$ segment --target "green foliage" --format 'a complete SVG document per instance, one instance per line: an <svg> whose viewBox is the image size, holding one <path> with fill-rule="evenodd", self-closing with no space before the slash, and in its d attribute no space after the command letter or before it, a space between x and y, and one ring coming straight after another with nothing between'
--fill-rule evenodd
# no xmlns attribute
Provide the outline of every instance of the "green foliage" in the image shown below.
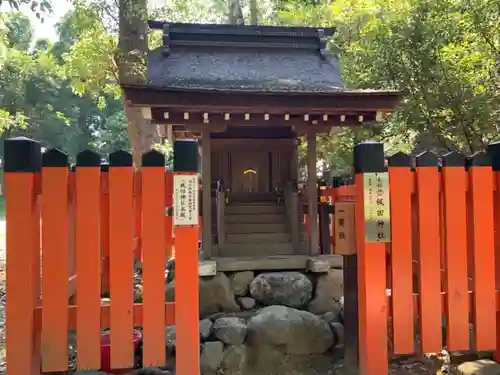
<svg viewBox="0 0 500 375"><path fill-rule="evenodd" d="M63 57L70 53L72 44L78 41L83 33L75 27L76 14L71 13L65 16L59 25L59 41L54 44L46 40L32 41L23 30L32 30L28 20L17 13L7 14L6 20L16 20L13 26L0 29L0 36L4 36L5 47L0 70L0 132L5 136L23 135L39 140L47 147L56 147L64 150L74 157L77 152L87 148L91 148L104 154L109 153L110 148L130 149L125 131L126 123L123 117L123 107L121 100L117 100L104 89L95 90L93 95L86 93L78 95L73 91L71 76L67 73L73 73L68 68ZM25 46L33 45L30 51ZM23 28L16 27L23 24Z"/></svg>
<svg viewBox="0 0 500 375"><path fill-rule="evenodd" d="M287 1L279 15L280 23L335 26L338 32L329 42L329 48L339 56L345 81L351 87L401 90L405 95L400 107L395 113L385 119L381 126L355 136L347 131L320 141L328 144L319 146L329 150L329 158L343 160L344 150L332 146L338 143L352 146L354 139L375 138L385 142L388 150L411 151L426 147L442 151L456 148L470 153L483 149L488 142L498 138L498 126L500 118L500 2L496 0L446 0L432 1L410 0L338 0L317 5L305 4L301 1ZM333 168L339 166L329 161ZM346 165L351 161L345 159Z"/></svg>

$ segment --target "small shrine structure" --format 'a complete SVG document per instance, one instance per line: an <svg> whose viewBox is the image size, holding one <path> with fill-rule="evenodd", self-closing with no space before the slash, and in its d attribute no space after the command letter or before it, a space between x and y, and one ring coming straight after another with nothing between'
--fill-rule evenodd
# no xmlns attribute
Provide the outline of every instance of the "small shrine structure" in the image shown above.
<svg viewBox="0 0 500 375"><path fill-rule="evenodd" d="M335 33L333 28L255 26L171 23L160 21L149 21L149 28L163 31L163 46L148 53L148 82L143 85L122 85L128 105L144 108L143 113L159 126L162 135L170 140L183 139L197 139L200 143L202 194L202 245L205 260L215 260L219 271L247 269L304 269L309 258L320 256L317 220L309 220L307 232L303 221L304 213L310 218L318 216L316 136L321 133L329 133L337 127L354 127L378 121L394 110L400 99L400 93L393 91L347 89L342 82L338 59L326 51L326 39ZM299 180L298 149L300 136L307 141L307 201L302 203L297 188Z"/></svg>

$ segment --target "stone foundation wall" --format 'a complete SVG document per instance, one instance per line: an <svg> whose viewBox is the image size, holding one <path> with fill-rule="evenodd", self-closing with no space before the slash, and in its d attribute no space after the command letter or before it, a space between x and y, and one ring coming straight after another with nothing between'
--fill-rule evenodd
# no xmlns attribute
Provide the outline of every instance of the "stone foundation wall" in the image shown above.
<svg viewBox="0 0 500 375"><path fill-rule="evenodd" d="M280 272L256 272L248 271L228 273L219 272L216 276L200 278L200 309L201 371L203 375L220 374L243 375L258 374L275 375L286 374L326 374L333 373L337 362L343 355L343 271L339 269L331 269L325 274L308 274L294 271ZM167 327L167 348L170 361L173 361L175 350L175 327ZM175 280L169 275L166 293L166 301L174 301ZM136 289L136 299L138 303L141 297L140 283ZM168 367L173 368L176 364L171 362Z"/></svg>

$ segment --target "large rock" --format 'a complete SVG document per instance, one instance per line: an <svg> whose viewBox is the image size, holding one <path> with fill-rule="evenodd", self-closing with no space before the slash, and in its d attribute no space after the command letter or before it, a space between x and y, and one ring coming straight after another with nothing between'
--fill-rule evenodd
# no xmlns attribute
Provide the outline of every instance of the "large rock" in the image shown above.
<svg viewBox="0 0 500 375"><path fill-rule="evenodd" d="M213 330L215 337L221 341L226 344L233 345L240 345L244 342L247 332L247 327L242 319L238 318L228 317L224 317L216 320L213 326Z"/></svg>
<svg viewBox="0 0 500 375"><path fill-rule="evenodd" d="M500 364L497 363L491 360L486 359L482 359L476 361L466 362L459 365L457 371L459 375L500 375Z"/></svg>
<svg viewBox="0 0 500 375"><path fill-rule="evenodd" d="M322 375L336 373L338 372L333 372L335 360L331 353L319 354L293 355L285 353L278 347L267 345L247 346L247 369L251 371L247 374L263 374L282 375Z"/></svg>
<svg viewBox="0 0 500 375"><path fill-rule="evenodd" d="M233 345L227 347L224 351L223 358L219 368L223 374L237 374L241 373L244 369L246 364L246 349L245 345Z"/></svg>
<svg viewBox="0 0 500 375"><path fill-rule="evenodd" d="M264 305L283 305L296 308L301 307L307 304L311 298L313 287L312 282L303 274L299 272L274 272L270 273L263 273L256 277L250 284L250 293L253 298Z"/></svg>
<svg viewBox="0 0 500 375"><path fill-rule="evenodd" d="M238 301L239 304L243 310L249 310L253 309L256 305L256 300L250 297L240 297Z"/></svg>
<svg viewBox="0 0 500 375"><path fill-rule="evenodd" d="M337 269L332 269L327 273L318 277L314 299L310 301L308 308L309 311L316 314L323 314L329 312L341 312L341 300L343 296L343 270Z"/></svg>
<svg viewBox="0 0 500 375"><path fill-rule="evenodd" d="M249 285L254 278L254 272L250 271L244 271L240 272L235 272L229 277L231 285L233 291L236 296L243 296L248 295Z"/></svg>
<svg viewBox="0 0 500 375"><path fill-rule="evenodd" d="M199 279L199 310L200 318L203 318L208 315L223 311L230 312L241 311L235 300L233 292L231 288L230 281L224 273L218 273L212 277L204 277ZM167 302L175 301L175 281L167 284L166 291L166 298Z"/></svg>
<svg viewBox="0 0 500 375"><path fill-rule="evenodd" d="M211 372L215 372L218 368L222 361L223 357L224 348L224 344L221 342L215 341L217 342L210 342L204 343L201 351L200 360L200 369L202 373Z"/></svg>
<svg viewBox="0 0 500 375"><path fill-rule="evenodd" d="M295 309L283 306L271 306L263 309L254 317L249 322L247 326L248 332L248 342L253 346L265 344L277 346L281 348L285 353L301 355L308 354L321 354L326 352L334 343L334 336L332 331L328 324L322 319L309 312Z"/></svg>
<svg viewBox="0 0 500 375"><path fill-rule="evenodd" d="M200 337L202 340L206 340L210 335L212 331L213 324L211 320L209 319L204 319L199 322L199 327Z"/></svg>

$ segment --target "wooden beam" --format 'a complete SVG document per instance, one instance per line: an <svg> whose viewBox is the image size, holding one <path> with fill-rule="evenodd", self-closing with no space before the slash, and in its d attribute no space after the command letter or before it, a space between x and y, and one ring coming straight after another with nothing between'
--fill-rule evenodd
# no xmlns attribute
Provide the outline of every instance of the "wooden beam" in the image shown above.
<svg viewBox="0 0 500 375"><path fill-rule="evenodd" d="M318 223L317 219L318 217L317 194L316 158L316 132L307 132L307 157L308 175L307 186L309 226L309 243L310 255L315 255L319 254L318 227Z"/></svg>
<svg viewBox="0 0 500 375"><path fill-rule="evenodd" d="M232 138L226 138L222 139L212 138L211 141L211 145L213 149L218 148L222 148L226 149L231 148L239 149L246 148L263 148L267 147L278 148L283 147L290 148L295 147L296 143L296 138L266 139Z"/></svg>
<svg viewBox="0 0 500 375"><path fill-rule="evenodd" d="M211 191L211 146L210 131L206 129L201 132L201 149L202 147L201 169L202 187L203 185L202 194L202 246L205 259L209 259L212 255L212 236Z"/></svg>
<svg viewBox="0 0 500 375"><path fill-rule="evenodd" d="M219 123L220 124L192 124L186 125L186 129L191 132L200 132L207 131L210 133L221 133L226 131L228 125Z"/></svg>
<svg viewBox="0 0 500 375"><path fill-rule="evenodd" d="M377 115L376 111L365 111L353 113L337 113L309 114L307 122L304 118L304 115L259 113L232 113L190 112L188 120L184 118L185 111L177 111L166 108L161 108L152 108L152 123L162 125L184 125L189 126L193 125L198 127L213 126L286 126L290 127L301 126L324 126L330 128L336 126L360 126L364 124L376 121ZM359 121L361 115L363 119L363 123Z"/></svg>
<svg viewBox="0 0 500 375"><path fill-rule="evenodd" d="M201 90L191 90L152 88L145 86L122 86L129 105L134 106L166 107L189 110L195 109L199 111L209 111L216 108L221 111L232 112L258 110L271 114L276 113L311 113L311 109L323 112L336 109L350 111L383 111L392 112L400 102L401 92L352 92L310 93L282 92L258 92Z"/></svg>

